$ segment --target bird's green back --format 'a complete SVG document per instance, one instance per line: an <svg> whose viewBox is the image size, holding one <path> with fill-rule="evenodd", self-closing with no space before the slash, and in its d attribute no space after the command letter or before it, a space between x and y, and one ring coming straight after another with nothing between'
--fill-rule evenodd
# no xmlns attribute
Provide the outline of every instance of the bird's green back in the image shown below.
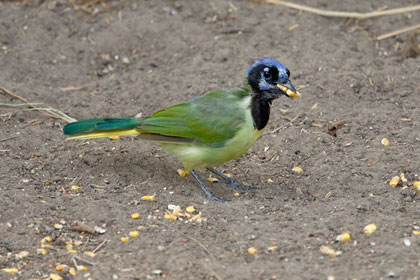
<svg viewBox="0 0 420 280"><path fill-rule="evenodd" d="M179 104L157 112L147 118L141 120L138 129L142 134L147 133L176 137L191 139L195 144L213 147L218 147L222 146L228 141L232 139L245 123L245 111L249 110L250 96L250 89L246 87L240 89L225 91L216 91L194 98L189 101Z"/></svg>

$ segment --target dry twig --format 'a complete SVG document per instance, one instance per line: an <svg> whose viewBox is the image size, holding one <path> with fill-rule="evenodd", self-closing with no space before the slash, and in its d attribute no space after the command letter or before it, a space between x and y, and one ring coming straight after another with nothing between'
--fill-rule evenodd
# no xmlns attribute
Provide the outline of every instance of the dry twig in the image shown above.
<svg viewBox="0 0 420 280"><path fill-rule="evenodd" d="M30 103L27 99L16 94L6 88L2 86L0 86L0 92L2 92L20 100L24 102L30 109L28 110L35 110L39 111L43 114L52 118L60 119L64 120L68 122L73 122L78 120L75 119L70 117L64 113L58 110L51 107L43 108L37 107L37 105L35 105L40 103ZM4 106L4 105L8 105L6 104L0 103ZM17 105L15 106L19 106L21 105Z"/></svg>
<svg viewBox="0 0 420 280"><path fill-rule="evenodd" d="M299 10L304 11L315 14L328 17L340 17L347 18L364 19L382 16L394 14L404 13L416 11L420 10L420 5L409 6L400 8L386 10L376 11L366 13L350 12L336 11L332 11L324 10L307 6L280 0L265 0L267 3L276 4Z"/></svg>
<svg viewBox="0 0 420 280"><path fill-rule="evenodd" d="M420 29L420 24L418 24L413 26L407 27L400 29L384 34L381 35L376 37L375 39L377 40L381 40L386 39L391 37L396 36L400 34L415 30Z"/></svg>

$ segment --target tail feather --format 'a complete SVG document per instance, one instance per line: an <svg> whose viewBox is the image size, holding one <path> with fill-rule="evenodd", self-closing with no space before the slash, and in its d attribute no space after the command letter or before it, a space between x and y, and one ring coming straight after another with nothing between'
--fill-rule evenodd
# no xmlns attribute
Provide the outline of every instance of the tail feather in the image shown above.
<svg viewBox="0 0 420 280"><path fill-rule="evenodd" d="M139 123L140 118L97 118L93 119L85 120L70 123L64 126L63 130L64 134L69 135L68 139L84 139L105 137L127 135L137 134L141 133L136 129Z"/></svg>

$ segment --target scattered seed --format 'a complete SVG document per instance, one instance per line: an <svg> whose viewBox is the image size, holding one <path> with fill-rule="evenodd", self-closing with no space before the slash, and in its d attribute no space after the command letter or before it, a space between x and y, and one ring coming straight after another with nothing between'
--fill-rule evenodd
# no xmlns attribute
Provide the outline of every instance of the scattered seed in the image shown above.
<svg viewBox="0 0 420 280"><path fill-rule="evenodd" d="M408 247L411 246L411 241L408 239L404 239L403 241L404 245Z"/></svg>
<svg viewBox="0 0 420 280"><path fill-rule="evenodd" d="M292 172L293 171L299 174L302 173L303 173L303 169L301 167L297 166L296 166L292 168Z"/></svg>
<svg viewBox="0 0 420 280"><path fill-rule="evenodd" d="M44 237L42 240L41 238L41 242L40 240L41 244L43 244L47 242L51 242L52 240L53 239L49 236Z"/></svg>
<svg viewBox="0 0 420 280"><path fill-rule="evenodd" d="M252 255L256 254L257 250L255 247L252 247L248 248L248 252L251 256Z"/></svg>
<svg viewBox="0 0 420 280"><path fill-rule="evenodd" d="M50 274L49 279L50 280L62 280L63 279L60 275L56 274Z"/></svg>
<svg viewBox="0 0 420 280"><path fill-rule="evenodd" d="M85 251L84 254L88 256L93 257L97 255L93 252L91 251Z"/></svg>
<svg viewBox="0 0 420 280"><path fill-rule="evenodd" d="M132 213L130 217L133 219L139 219L140 217L140 213L133 213L133 215Z"/></svg>
<svg viewBox="0 0 420 280"><path fill-rule="evenodd" d="M147 196L143 196L142 195L141 200L149 201L153 201L155 200L155 196L153 195L145 195Z"/></svg>
<svg viewBox="0 0 420 280"><path fill-rule="evenodd" d="M19 260L25 258L29 256L29 252L27 251L23 251L15 255L16 260Z"/></svg>
<svg viewBox="0 0 420 280"><path fill-rule="evenodd" d="M273 180L269 178L267 181L268 184L271 184L275 182Z"/></svg>
<svg viewBox="0 0 420 280"><path fill-rule="evenodd" d="M170 210L173 211L177 209L180 209L180 206L171 204L170 203L167 207L169 211Z"/></svg>
<svg viewBox="0 0 420 280"><path fill-rule="evenodd" d="M187 212L190 213L194 212L195 210L196 209L192 206L188 206L186 209Z"/></svg>
<svg viewBox="0 0 420 280"><path fill-rule="evenodd" d="M129 240L129 238L127 237L122 237L119 239L123 242L128 242Z"/></svg>
<svg viewBox="0 0 420 280"><path fill-rule="evenodd" d="M413 183L413 187L417 190L420 191L420 181L417 181Z"/></svg>
<svg viewBox="0 0 420 280"><path fill-rule="evenodd" d="M238 193L240 192L236 192L232 195L237 196L241 195Z"/></svg>
<svg viewBox="0 0 420 280"><path fill-rule="evenodd" d="M47 250L43 248L38 248L37 250L37 254L40 255L46 255L47 254Z"/></svg>
<svg viewBox="0 0 420 280"><path fill-rule="evenodd" d="M194 215L191 219L191 220L198 221L198 222L201 221L201 217L200 214L198 214Z"/></svg>
<svg viewBox="0 0 420 280"><path fill-rule="evenodd" d="M267 250L270 252L276 251L275 250L279 247L275 246L271 246L266 248L268 249Z"/></svg>
<svg viewBox="0 0 420 280"><path fill-rule="evenodd" d="M64 270L67 266L63 264L60 264L56 266L56 270L60 272Z"/></svg>
<svg viewBox="0 0 420 280"><path fill-rule="evenodd" d="M321 254L322 253L326 255L330 255L328 256L335 258L337 256L341 255L342 253L341 251L337 251L327 246L324 245L320 247Z"/></svg>
<svg viewBox="0 0 420 280"><path fill-rule="evenodd" d="M181 169L178 169L177 171L179 175L179 176L184 177L185 177L190 173L187 171L185 171Z"/></svg>
<svg viewBox="0 0 420 280"><path fill-rule="evenodd" d="M112 140L119 140L120 138L120 137L116 135L114 136L110 136L109 139Z"/></svg>
<svg viewBox="0 0 420 280"><path fill-rule="evenodd" d="M365 226L363 230L364 233L368 235L369 235L376 231L377 230L377 226L374 224L369 224Z"/></svg>
<svg viewBox="0 0 420 280"><path fill-rule="evenodd" d="M412 234L417 236L420 235L420 230L414 230L413 229Z"/></svg>
<svg viewBox="0 0 420 280"><path fill-rule="evenodd" d="M106 229L104 229L98 226L95 226L94 229L96 233L100 234L104 234L106 231Z"/></svg>
<svg viewBox="0 0 420 280"><path fill-rule="evenodd" d="M382 145L386 146L387 147L391 146L390 145L390 140L389 142L388 138L383 138L381 141Z"/></svg>
<svg viewBox="0 0 420 280"><path fill-rule="evenodd" d="M337 236L336 240L342 242L349 241L350 239L350 233L348 232L343 232L343 233Z"/></svg>
<svg viewBox="0 0 420 280"><path fill-rule="evenodd" d="M136 238L139 234L139 232L137 231L131 231L130 233L129 231L129 236L133 238Z"/></svg>
<svg viewBox="0 0 420 280"><path fill-rule="evenodd" d="M157 275L162 275L163 274L162 270L158 269L156 269L152 271L152 274Z"/></svg>
<svg viewBox="0 0 420 280"><path fill-rule="evenodd" d="M77 268L77 270L82 271L86 271L84 272L88 271L88 268L86 266L82 265L78 265Z"/></svg>
<svg viewBox="0 0 420 280"><path fill-rule="evenodd" d="M74 276L77 274L76 269L73 267L72 266L69 270L69 273Z"/></svg>
<svg viewBox="0 0 420 280"><path fill-rule="evenodd" d="M71 188L76 191L80 189L80 187L75 185L74 184Z"/></svg>
<svg viewBox="0 0 420 280"><path fill-rule="evenodd" d="M11 274L19 273L18 272L20 271L16 268L4 268L0 270Z"/></svg>
<svg viewBox="0 0 420 280"><path fill-rule="evenodd" d="M220 181L218 179L213 177L211 177L207 178L208 181L212 183L217 183Z"/></svg>
<svg viewBox="0 0 420 280"><path fill-rule="evenodd" d="M62 229L63 227L63 225L56 223L56 225L55 223L53 227L58 230Z"/></svg>
<svg viewBox="0 0 420 280"><path fill-rule="evenodd" d="M401 172L400 177L400 178L403 183L407 183L408 180L406 178L403 172L402 174Z"/></svg>
<svg viewBox="0 0 420 280"><path fill-rule="evenodd" d="M396 187L398 185L400 178L399 176L396 176L394 177L390 180L389 185L392 187Z"/></svg>
<svg viewBox="0 0 420 280"><path fill-rule="evenodd" d="M178 218L174 215L170 213L165 213L164 216L164 218L169 220L176 221L177 219Z"/></svg>

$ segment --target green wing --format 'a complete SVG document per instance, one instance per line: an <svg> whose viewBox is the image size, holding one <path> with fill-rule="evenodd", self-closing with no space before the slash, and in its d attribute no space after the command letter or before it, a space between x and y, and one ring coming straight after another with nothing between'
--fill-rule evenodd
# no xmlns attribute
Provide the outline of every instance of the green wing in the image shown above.
<svg viewBox="0 0 420 280"><path fill-rule="evenodd" d="M176 105L155 113L151 116L140 121L139 129L141 133L152 134L190 139L196 143L214 147L222 146L227 141L233 138L237 132L245 124L245 110L249 109L250 91L246 88L228 91L216 91L193 99L187 102Z"/></svg>

